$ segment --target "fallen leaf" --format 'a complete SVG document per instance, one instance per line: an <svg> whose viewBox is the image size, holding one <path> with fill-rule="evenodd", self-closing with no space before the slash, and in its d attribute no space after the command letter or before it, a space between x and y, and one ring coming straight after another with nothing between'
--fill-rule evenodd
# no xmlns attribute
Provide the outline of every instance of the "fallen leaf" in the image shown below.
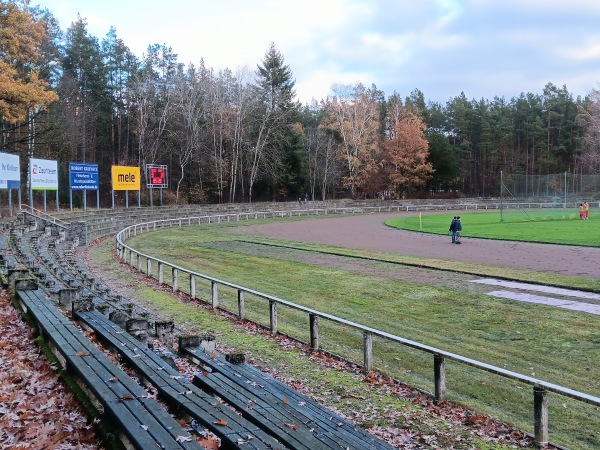
<svg viewBox="0 0 600 450"><path fill-rule="evenodd" d="M295 424L286 423L285 425L290 428L296 431L297 431L299 427L297 426L299 425Z"/></svg>
<svg viewBox="0 0 600 450"><path fill-rule="evenodd" d="M179 435L176 437L176 441L179 442L191 442L193 438Z"/></svg>
<svg viewBox="0 0 600 450"><path fill-rule="evenodd" d="M224 426L228 425L227 424L227 422L222 419L220 419L214 422L213 423L217 425Z"/></svg>

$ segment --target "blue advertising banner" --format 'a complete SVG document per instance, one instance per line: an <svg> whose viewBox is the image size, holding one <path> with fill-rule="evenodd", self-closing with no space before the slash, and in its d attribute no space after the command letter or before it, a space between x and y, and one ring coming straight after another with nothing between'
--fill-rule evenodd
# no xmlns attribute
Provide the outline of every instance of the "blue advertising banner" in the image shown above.
<svg viewBox="0 0 600 450"><path fill-rule="evenodd" d="M69 163L70 183L70 190L99 190L99 183L98 164L92 164L74 163Z"/></svg>

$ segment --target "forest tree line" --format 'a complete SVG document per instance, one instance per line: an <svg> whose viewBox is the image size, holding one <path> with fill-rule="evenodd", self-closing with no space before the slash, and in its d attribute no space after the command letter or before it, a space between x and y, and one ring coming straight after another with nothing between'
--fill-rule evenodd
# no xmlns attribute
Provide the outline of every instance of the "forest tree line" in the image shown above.
<svg viewBox="0 0 600 450"><path fill-rule="evenodd" d="M296 99L293 72L273 42L255 69L215 70L203 64L182 64L174 50L166 45L151 44L140 58L134 55L112 27L101 40L88 33L86 20L80 17L63 32L51 12L31 5L25 0L0 0L0 151L21 155L24 167L28 157L56 159L66 180L69 162L98 163L102 195L110 195L110 166L119 165L167 164L171 191L177 202L241 202L263 200L292 200L307 194L312 199L398 197L442 195L488 196L498 194L500 173L540 175L559 173L595 174L600 170L600 93L591 87L589 96L574 98L566 88L547 83L541 94L523 93L515 99L470 100L462 93L443 104L428 100L418 88L404 97L395 92L388 96L374 85L333 85L329 97L303 104Z"/></svg>

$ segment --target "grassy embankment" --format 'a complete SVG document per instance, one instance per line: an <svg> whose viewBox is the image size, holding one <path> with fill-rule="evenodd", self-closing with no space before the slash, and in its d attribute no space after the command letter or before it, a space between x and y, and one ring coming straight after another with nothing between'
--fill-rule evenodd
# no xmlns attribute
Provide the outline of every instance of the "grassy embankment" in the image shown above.
<svg viewBox="0 0 600 450"><path fill-rule="evenodd" d="M600 375L593 365L600 356L600 317L488 297L463 288L433 286L429 283L404 282L387 275L408 268L401 262L432 267L443 266L444 262L426 261L387 254L376 254L342 249L248 238L241 228L213 225L168 230L139 236L130 241L139 250L194 270L410 339L515 371L596 395L600 389ZM240 335L210 314L170 300L159 291L138 287L151 306L177 322L199 330L215 332L221 341L268 361L313 386L325 384L336 393L363 391L359 382L341 374L315 371L311 364L293 354L279 351L266 342ZM532 431L532 388L450 362L447 369L449 399L514 424L526 430ZM597 430L599 409L550 394L551 439L574 448L600 448L600 434ZM374 339L374 351L377 368L411 385L432 391L432 357L382 340ZM357 362L362 358L361 335L349 328L323 322L319 323L321 347ZM280 331L304 341L308 339L308 318L281 307L278 311ZM268 303L248 295L246 299L249 319L268 324ZM540 273L511 271L474 266L471 272L489 276L521 276L526 281L540 280ZM598 289L598 282L567 277L543 275L545 281L564 286L575 285ZM340 264L329 267L309 262L317 251L336 254ZM220 306L236 311L236 293L221 289ZM351 266L358 258L364 264L374 266L380 275L366 275ZM197 281L198 297L210 298L210 284ZM360 405L347 398L336 406L350 411ZM432 278L441 276L435 269L419 269ZM184 291L188 281L180 275L179 282ZM408 408L398 403L392 407Z"/></svg>

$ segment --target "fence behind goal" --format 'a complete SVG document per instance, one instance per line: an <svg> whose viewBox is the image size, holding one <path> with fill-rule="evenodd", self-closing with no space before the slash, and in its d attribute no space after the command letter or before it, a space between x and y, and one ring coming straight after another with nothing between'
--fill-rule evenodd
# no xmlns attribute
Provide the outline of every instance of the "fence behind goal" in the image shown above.
<svg viewBox="0 0 600 450"><path fill-rule="evenodd" d="M558 174L536 175L514 174L501 174L501 186L502 196L506 199L528 199L532 201L540 201L559 204L566 204L574 202L600 200L600 174L588 175L565 173Z"/></svg>

